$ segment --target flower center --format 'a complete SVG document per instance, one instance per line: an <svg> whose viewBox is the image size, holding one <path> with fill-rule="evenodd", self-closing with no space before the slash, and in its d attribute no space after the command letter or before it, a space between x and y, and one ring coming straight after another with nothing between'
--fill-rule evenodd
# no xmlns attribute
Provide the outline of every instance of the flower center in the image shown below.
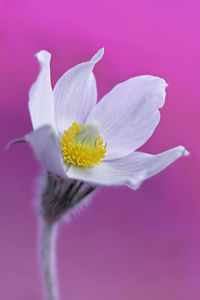
<svg viewBox="0 0 200 300"><path fill-rule="evenodd" d="M71 164L83 167L91 167L98 164L103 162L102 160L105 156L107 144L103 145L103 141L100 136L99 128L96 124L92 124L80 125L76 121L67 129L69 130L65 130L61 141L64 161Z"/></svg>

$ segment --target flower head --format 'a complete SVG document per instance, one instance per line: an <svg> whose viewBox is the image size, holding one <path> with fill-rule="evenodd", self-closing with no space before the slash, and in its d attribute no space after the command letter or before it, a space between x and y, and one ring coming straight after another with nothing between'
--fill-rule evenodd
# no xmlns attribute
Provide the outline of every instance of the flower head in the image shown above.
<svg viewBox="0 0 200 300"><path fill-rule="evenodd" d="M25 139L32 147L36 157L48 171L64 179L76 179L96 185L111 186L125 185L136 190L144 180L158 173L181 156L189 154L184 147L179 146L157 155L152 155L135 151L146 142L153 133L160 120L159 108L164 105L166 82L161 78L147 75L132 78L116 86L97 103L97 96L96 83L93 71L95 64L102 58L104 50L100 49L90 61L79 64L68 71L60 78L52 90L50 75L50 61L51 55L46 51L41 51L35 55L39 62L41 69L37 79L30 89L29 98L29 108L34 131L26 135Z"/></svg>

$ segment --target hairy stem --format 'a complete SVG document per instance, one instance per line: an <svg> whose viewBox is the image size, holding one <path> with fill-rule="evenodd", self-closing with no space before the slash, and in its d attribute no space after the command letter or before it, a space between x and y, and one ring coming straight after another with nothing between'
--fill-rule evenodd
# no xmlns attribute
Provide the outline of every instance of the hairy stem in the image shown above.
<svg viewBox="0 0 200 300"><path fill-rule="evenodd" d="M65 181L49 172L44 174L45 175L43 179L45 184L43 186L41 192L40 207L41 221L41 262L46 295L46 300L58 300L58 291L56 274L55 261L55 252L56 232L57 224L59 224L64 216L68 213L86 197L94 191L95 187L90 186L84 187L84 182L77 182L76 180L70 181Z"/></svg>
<svg viewBox="0 0 200 300"><path fill-rule="evenodd" d="M55 260L55 251L56 229L57 225L53 222L48 221L43 218L41 225L42 226L41 231L41 261L43 276L44 283L45 287L46 297L47 300L58 300L58 291L56 275Z"/></svg>

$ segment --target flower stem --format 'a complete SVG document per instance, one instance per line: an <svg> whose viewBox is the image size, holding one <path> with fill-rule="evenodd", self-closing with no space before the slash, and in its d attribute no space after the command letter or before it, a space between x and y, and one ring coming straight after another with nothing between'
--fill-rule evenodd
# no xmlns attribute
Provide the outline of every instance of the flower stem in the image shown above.
<svg viewBox="0 0 200 300"><path fill-rule="evenodd" d="M46 297L47 300L58 300L58 292L55 263L56 263L56 255L55 251L56 237L56 230L58 225L62 220L65 215L70 214L70 212L76 206L82 202L84 198L85 198L94 191L95 187L90 186L84 187L84 182L78 182L75 180L71 181L65 181L49 172L43 175L41 183L40 207L41 223L41 239L40 243L41 251L41 263L43 275Z"/></svg>
<svg viewBox="0 0 200 300"><path fill-rule="evenodd" d="M44 283L45 287L46 297L47 300L58 300L58 291L56 275L55 260L55 250L56 230L56 226L55 222L51 222L43 218L41 226L42 226L41 231L41 261L43 276Z"/></svg>

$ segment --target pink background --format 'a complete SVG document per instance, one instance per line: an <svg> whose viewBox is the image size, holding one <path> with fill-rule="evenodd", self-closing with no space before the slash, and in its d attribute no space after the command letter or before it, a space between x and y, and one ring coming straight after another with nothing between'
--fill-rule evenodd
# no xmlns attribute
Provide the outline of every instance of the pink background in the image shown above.
<svg viewBox="0 0 200 300"><path fill-rule="evenodd" d="M81 300L200 300L200 181L199 157L200 137L199 132L200 116L200 34L199 1L169 0L103 1L6 1L0 3L0 124L0 182L1 186L0 207L0 299L9 300L43 300L37 249L38 233L38 219L35 207L34 194L35 181L40 168L31 151L26 145L15 145L6 152L4 148L8 141L21 136L32 130L27 105L29 88L36 77L38 66L33 55L42 48L52 52L52 80L53 84L68 68L89 58L101 47L105 46L105 56L95 69L98 85L99 97L109 91L114 85L135 75L150 74L161 76L168 82L166 104L162 111L162 116L160 124L153 136L141 149L150 153L157 153L178 145L185 145L192 155L188 158L182 158L160 174L149 180L136 192L123 188L105 189L95 196L91 205L71 223L62 225L58 238L58 270L60 283L61 299Z"/></svg>

